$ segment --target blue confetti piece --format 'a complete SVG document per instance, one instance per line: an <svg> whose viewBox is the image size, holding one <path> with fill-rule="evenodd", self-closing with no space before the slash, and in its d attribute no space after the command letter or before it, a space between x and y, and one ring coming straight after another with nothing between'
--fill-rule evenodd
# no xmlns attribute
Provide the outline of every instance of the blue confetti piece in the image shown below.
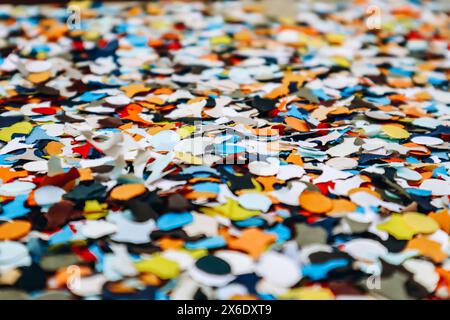
<svg viewBox="0 0 450 320"><path fill-rule="evenodd" d="M277 115L282 116L289 116L297 118L302 120L306 120L309 119L308 113L306 113L306 114L301 111L304 109L300 109L294 106L291 106L287 112L280 113Z"/></svg>
<svg viewBox="0 0 450 320"><path fill-rule="evenodd" d="M146 46L148 41L148 38L144 36L132 35L128 35L128 36L124 38L133 45L139 47Z"/></svg>
<svg viewBox="0 0 450 320"><path fill-rule="evenodd" d="M343 92L344 94L349 96L350 95L358 91L360 91L364 88L362 86L358 85L353 87L348 87L343 90Z"/></svg>
<svg viewBox="0 0 450 320"><path fill-rule="evenodd" d="M448 176L447 173L447 171L445 167L443 166L439 167L438 167L433 170L433 178L439 178L441 175Z"/></svg>
<svg viewBox="0 0 450 320"><path fill-rule="evenodd" d="M230 139L228 141L232 143L237 143L239 141L240 137L237 135L232 135Z"/></svg>
<svg viewBox="0 0 450 320"><path fill-rule="evenodd" d="M203 183L199 183L194 185L193 188L196 192L204 192L219 193L220 189L220 188L219 184L211 182L205 182Z"/></svg>
<svg viewBox="0 0 450 320"><path fill-rule="evenodd" d="M184 168L182 172L182 174L192 174L201 172L202 173L211 173L216 175L220 175L218 171L215 169L210 167L204 166L191 166L193 167Z"/></svg>
<svg viewBox="0 0 450 320"><path fill-rule="evenodd" d="M287 210L281 209L276 211L277 215L283 218L287 218L291 216L290 212Z"/></svg>
<svg viewBox="0 0 450 320"><path fill-rule="evenodd" d="M267 230L267 233L273 234L277 236L276 244L280 244L290 239L291 235L289 228L284 225L280 223L275 226Z"/></svg>
<svg viewBox="0 0 450 320"><path fill-rule="evenodd" d="M330 98L325 92L323 89L313 89L315 90L311 90L313 94L322 100L329 100Z"/></svg>
<svg viewBox="0 0 450 320"><path fill-rule="evenodd" d="M155 300L170 300L170 299L167 294L164 293L159 291L156 291L155 294Z"/></svg>
<svg viewBox="0 0 450 320"><path fill-rule="evenodd" d="M434 156L436 156L440 159L446 160L450 160L450 158L447 152L432 152L433 157Z"/></svg>
<svg viewBox="0 0 450 320"><path fill-rule="evenodd" d="M337 259L335 260L331 260L321 264L310 264L302 267L302 272L303 276L309 277L311 280L315 281L323 279L327 277L328 273L332 270L337 268L346 266L349 262L348 260L344 259Z"/></svg>
<svg viewBox="0 0 450 320"><path fill-rule="evenodd" d="M87 102L96 101L101 99L107 96L107 94L105 93L99 93L89 92L85 92L80 96L76 99L82 102Z"/></svg>
<svg viewBox="0 0 450 320"><path fill-rule="evenodd" d="M24 204L28 197L28 195L19 195L15 197L15 199L3 206L3 214L0 215L1 218L9 219L13 219L17 218L22 217L29 213L31 210L25 207Z"/></svg>
<svg viewBox="0 0 450 320"><path fill-rule="evenodd" d="M248 227L258 227L264 225L264 220L260 218L254 217L252 217L247 219L238 221L235 222L236 226L243 228Z"/></svg>
<svg viewBox="0 0 450 320"><path fill-rule="evenodd" d="M375 103L382 105L387 105L391 103L390 99L386 97L366 97L366 100L370 102Z"/></svg>
<svg viewBox="0 0 450 320"><path fill-rule="evenodd" d="M185 243L185 248L189 250L204 249L211 249L218 248L226 246L226 242L225 239L221 236L217 236L215 237L211 237L203 239L193 242L189 242Z"/></svg>
<svg viewBox="0 0 450 320"><path fill-rule="evenodd" d="M421 162L415 158L410 156L406 158L406 161L411 164L420 164Z"/></svg>
<svg viewBox="0 0 450 320"><path fill-rule="evenodd" d="M363 207L358 206L354 212L361 214L365 214L365 211Z"/></svg>
<svg viewBox="0 0 450 320"><path fill-rule="evenodd" d="M50 47L48 45L42 44L36 44L34 45L33 46L32 51L33 53L46 52L44 53L50 52Z"/></svg>
<svg viewBox="0 0 450 320"><path fill-rule="evenodd" d="M53 234L49 239L49 244L50 246L67 243L72 240L72 238L75 234L72 230L69 225L66 225L59 231Z"/></svg>
<svg viewBox="0 0 450 320"><path fill-rule="evenodd" d="M438 86L445 83L447 81L443 79L434 78L430 77L429 79L428 77L428 83L432 85Z"/></svg>
<svg viewBox="0 0 450 320"><path fill-rule="evenodd" d="M185 212L183 213L167 213L158 218L156 223L158 228L163 231L167 231L179 228L187 224L192 223L193 219L193 215L189 212Z"/></svg>
<svg viewBox="0 0 450 320"><path fill-rule="evenodd" d="M88 247L89 252L94 256L96 257L97 261L95 265L95 268L97 272L103 272L103 269L104 255L102 251L98 245L96 244L92 244L92 245Z"/></svg>
<svg viewBox="0 0 450 320"><path fill-rule="evenodd" d="M265 293L261 293L257 295L263 300L276 300L274 296L270 294Z"/></svg>
<svg viewBox="0 0 450 320"><path fill-rule="evenodd" d="M428 112L426 113L434 113L438 111L438 109L434 103L432 103L428 106L427 105L424 109Z"/></svg>
<svg viewBox="0 0 450 320"><path fill-rule="evenodd" d="M409 188L404 189L410 194L413 195L425 197L431 196L432 192L429 190L421 189Z"/></svg>
<svg viewBox="0 0 450 320"><path fill-rule="evenodd" d="M121 23L119 24L115 27L116 31L116 32L121 33L126 33L129 27L130 26L126 23Z"/></svg>
<svg viewBox="0 0 450 320"><path fill-rule="evenodd" d="M413 72L399 68L393 67L389 69L389 72L392 74L400 75L410 77L413 73Z"/></svg>
<svg viewBox="0 0 450 320"><path fill-rule="evenodd" d="M34 261L38 263L40 261L40 257L47 253L48 249L44 241L38 238L30 238L27 243L27 247L31 254Z"/></svg>
<svg viewBox="0 0 450 320"><path fill-rule="evenodd" d="M47 133L40 127L34 127L32 131L28 137L26 138L25 143L29 144L33 144L41 140L52 140L57 141L58 139L54 137L47 135Z"/></svg>
<svg viewBox="0 0 450 320"><path fill-rule="evenodd" d="M216 152L222 155L228 155L240 153L245 152L245 147L240 146L232 144L216 144L215 146Z"/></svg>

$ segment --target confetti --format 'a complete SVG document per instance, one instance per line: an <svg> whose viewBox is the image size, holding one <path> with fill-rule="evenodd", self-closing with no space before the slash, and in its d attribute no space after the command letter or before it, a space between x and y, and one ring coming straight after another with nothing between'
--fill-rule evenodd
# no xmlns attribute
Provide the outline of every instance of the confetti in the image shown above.
<svg viewBox="0 0 450 320"><path fill-rule="evenodd" d="M383 15L379 30L370 30L366 24L366 2L293 4L299 10L289 19L243 1L122 3L82 2L82 24L74 29L66 25L69 14L62 5L0 6L0 299L159 299L341 300L346 299L450 299L450 157L450 123L448 11L438 2L379 0ZM80 272L76 287L71 283L73 267Z"/></svg>

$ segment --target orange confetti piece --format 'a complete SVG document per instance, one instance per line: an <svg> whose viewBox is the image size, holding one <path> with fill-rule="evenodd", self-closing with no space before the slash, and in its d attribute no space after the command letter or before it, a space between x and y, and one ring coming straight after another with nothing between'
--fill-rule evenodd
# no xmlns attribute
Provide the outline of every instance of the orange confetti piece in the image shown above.
<svg viewBox="0 0 450 320"><path fill-rule="evenodd" d="M450 215L447 209L444 209L440 211L435 213L430 213L428 216L436 221L439 225L442 230L450 234Z"/></svg>
<svg viewBox="0 0 450 320"><path fill-rule="evenodd" d="M356 204L348 200L344 199L335 199L337 200L332 200L333 207L331 208L333 209L326 213L329 215L342 214L354 212L357 208Z"/></svg>
<svg viewBox="0 0 450 320"><path fill-rule="evenodd" d="M121 282L116 282L112 283L108 283L108 288L111 292L118 293L132 293L136 292L136 288L129 286Z"/></svg>
<svg viewBox="0 0 450 320"><path fill-rule="evenodd" d="M309 128L306 122L306 121L293 117L286 117L284 120L286 124L290 126L298 131L302 132L306 132L309 131Z"/></svg>
<svg viewBox="0 0 450 320"><path fill-rule="evenodd" d="M273 243L276 239L276 235L265 233L259 229L255 228L250 228L242 232L239 238L235 239L229 240L228 244L231 249L241 250L247 253L254 258L258 257L265 251L269 244Z"/></svg>
<svg viewBox="0 0 450 320"><path fill-rule="evenodd" d="M92 172L93 171L89 168L81 168L78 170L80 175L80 180L83 181L89 181L94 179Z"/></svg>
<svg viewBox="0 0 450 320"><path fill-rule="evenodd" d="M55 276L56 283L58 287L62 287L66 285L71 278L75 275L75 273L79 276L83 277L84 276L88 276L92 274L92 270L88 266L80 265L81 266L72 266L60 268L56 273ZM74 267L78 268L74 270Z"/></svg>
<svg viewBox="0 0 450 320"><path fill-rule="evenodd" d="M294 151L292 151L286 159L286 162L301 166L305 166L304 165L302 158L297 152L295 149Z"/></svg>
<svg viewBox="0 0 450 320"><path fill-rule="evenodd" d="M322 193L314 191L304 190L299 198L300 205L306 210L315 213L324 213L330 211L333 207L333 203L331 199L323 195Z"/></svg>
<svg viewBox="0 0 450 320"><path fill-rule="evenodd" d="M47 81L51 76L52 75L50 71L46 71L44 72L36 73L32 73L28 75L27 79L31 82L36 83L41 83Z"/></svg>
<svg viewBox="0 0 450 320"><path fill-rule="evenodd" d="M420 253L422 255L432 259L435 263L440 263L447 258L447 254L444 253L441 248L441 244L435 241L429 239L423 236L419 236L409 241L405 249L418 250Z"/></svg>
<svg viewBox="0 0 450 320"><path fill-rule="evenodd" d="M28 234L31 229L31 223L27 221L19 220L15 220L10 222L9 221L4 223L0 225L0 240L16 240L21 238Z"/></svg>
<svg viewBox="0 0 450 320"><path fill-rule="evenodd" d="M163 251L171 249L173 249L175 250L183 248L184 244L184 241L180 239L173 239L165 237L162 238L158 240L158 245L160 246Z"/></svg>
<svg viewBox="0 0 450 320"><path fill-rule="evenodd" d="M46 145L45 149L44 149L47 154L51 156L56 155L60 155L64 146L65 145L61 143L56 141L51 141Z"/></svg>
<svg viewBox="0 0 450 320"><path fill-rule="evenodd" d="M110 196L113 200L126 201L138 196L142 194L147 190L143 184L140 184L135 183L131 184L125 184L114 188L111 192Z"/></svg>
<svg viewBox="0 0 450 320"><path fill-rule="evenodd" d="M0 179L5 183L6 183L13 180L17 178L23 177L27 177L28 176L28 172L26 170L16 171L12 171L7 168L1 167L0 168Z"/></svg>
<svg viewBox="0 0 450 320"><path fill-rule="evenodd" d="M151 273L145 273L141 275L140 274L139 280L140 278L140 281L147 285L153 286L157 286L161 284L161 279L158 278L155 274Z"/></svg>
<svg viewBox="0 0 450 320"><path fill-rule="evenodd" d="M139 93L146 92L150 90L149 88L142 84L132 84L130 85L121 87L121 90L123 90L127 96L131 98L132 97Z"/></svg>
<svg viewBox="0 0 450 320"><path fill-rule="evenodd" d="M257 182L261 183L263 185L264 191L271 191L275 190L274 188L274 184L278 183L282 183L285 181L283 180L277 179L273 176L266 176L268 177L262 176L260 176L256 178Z"/></svg>

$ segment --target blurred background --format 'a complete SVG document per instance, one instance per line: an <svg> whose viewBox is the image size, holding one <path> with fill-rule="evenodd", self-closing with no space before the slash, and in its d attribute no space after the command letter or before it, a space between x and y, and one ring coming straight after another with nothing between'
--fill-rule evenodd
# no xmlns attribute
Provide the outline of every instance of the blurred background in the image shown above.
<svg viewBox="0 0 450 320"><path fill-rule="evenodd" d="M233 1L240 1L246 3L250 3L261 6L265 8L270 12L275 15L283 15L287 17L294 17L296 10L296 5L300 2L312 2L312 0L305 0L301 1L295 0L230 0ZM71 1L65 0L8 0L0 0L0 3L13 4L28 4L51 3L68 3ZM147 3L154 2L194 2L191 0L176 0L178 1L168 0L150 1L146 0ZM137 2L135 1L111 0L106 1L99 1L102 2ZM196 0L194 1L214 2L210 0ZM335 0L321 0L321 2L332 1L337 1Z"/></svg>

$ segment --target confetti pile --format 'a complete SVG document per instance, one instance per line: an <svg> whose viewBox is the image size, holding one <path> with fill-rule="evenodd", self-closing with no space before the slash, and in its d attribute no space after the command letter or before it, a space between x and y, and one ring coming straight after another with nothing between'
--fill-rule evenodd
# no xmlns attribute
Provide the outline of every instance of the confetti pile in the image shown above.
<svg viewBox="0 0 450 320"><path fill-rule="evenodd" d="M367 3L301 5L295 20L272 16L257 5L238 2L122 4L78 3L79 22L65 6L1 6L0 18L0 299L446 299L450 299L450 171L449 14L436 2L381 1L381 30L371 30L367 25Z"/></svg>

